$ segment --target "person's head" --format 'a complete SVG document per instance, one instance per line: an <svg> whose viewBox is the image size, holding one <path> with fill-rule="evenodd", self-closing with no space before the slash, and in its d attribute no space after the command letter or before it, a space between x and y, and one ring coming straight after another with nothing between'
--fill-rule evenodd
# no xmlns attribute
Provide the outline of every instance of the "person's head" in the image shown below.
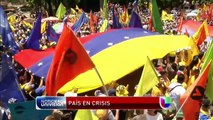
<svg viewBox="0 0 213 120"><path fill-rule="evenodd" d="M158 113L157 112L155 109L148 109L147 112L149 115L154 116Z"/></svg>
<svg viewBox="0 0 213 120"><path fill-rule="evenodd" d="M44 118L46 119L43 120L55 120L54 116L52 115L50 115Z"/></svg>
<svg viewBox="0 0 213 120"><path fill-rule="evenodd" d="M171 63L175 62L176 53L175 52L171 52L170 54L169 52L169 60Z"/></svg>
<svg viewBox="0 0 213 120"><path fill-rule="evenodd" d="M178 74L177 81L177 82L182 84L183 83L185 78L184 74Z"/></svg>
<svg viewBox="0 0 213 120"><path fill-rule="evenodd" d="M194 56L192 62L190 64L190 69L191 69L198 64L199 60L199 57L198 56Z"/></svg>
<svg viewBox="0 0 213 120"><path fill-rule="evenodd" d="M198 58L201 59L202 59L202 58L204 54L204 52L200 52L198 55Z"/></svg>
<svg viewBox="0 0 213 120"><path fill-rule="evenodd" d="M4 101L0 101L0 107L5 107L4 103L2 102Z"/></svg>
<svg viewBox="0 0 213 120"><path fill-rule="evenodd" d="M181 72L185 73L187 72L186 66L184 65L180 65L179 67L179 71L183 71Z"/></svg>
<svg viewBox="0 0 213 120"><path fill-rule="evenodd" d="M101 90L97 90L94 92L94 96L100 96L98 95L102 94Z"/></svg>
<svg viewBox="0 0 213 120"><path fill-rule="evenodd" d="M61 120L62 116L63 116L63 112L59 110L54 110L52 114L55 119L56 120Z"/></svg>
<svg viewBox="0 0 213 120"><path fill-rule="evenodd" d="M184 71L184 70L186 66L185 67L185 62L181 61L183 62L179 62L179 70Z"/></svg>
<svg viewBox="0 0 213 120"><path fill-rule="evenodd" d="M116 90L115 89L111 89L108 91L108 95L111 96L116 96Z"/></svg>
<svg viewBox="0 0 213 120"><path fill-rule="evenodd" d="M171 65L172 69L177 72L178 68L176 63L174 61Z"/></svg>
<svg viewBox="0 0 213 120"><path fill-rule="evenodd" d="M195 67L193 69L193 73L195 76L196 79L198 77L200 72L199 68Z"/></svg>
<svg viewBox="0 0 213 120"><path fill-rule="evenodd" d="M119 85L116 89L116 96L128 96L129 92L128 91L128 84L127 86L121 85Z"/></svg>
<svg viewBox="0 0 213 120"><path fill-rule="evenodd" d="M136 110L137 115L144 114L144 110L142 109L140 110Z"/></svg>
<svg viewBox="0 0 213 120"><path fill-rule="evenodd" d="M96 112L96 116L100 119L98 120L103 120L107 119L108 116L107 111L107 110L98 109Z"/></svg>
<svg viewBox="0 0 213 120"><path fill-rule="evenodd" d="M202 104L203 105L201 105L203 110L208 110L210 108L211 104L210 100L209 100L205 98L204 100L203 98Z"/></svg>
<svg viewBox="0 0 213 120"><path fill-rule="evenodd" d="M27 81L26 77L24 76L19 76L19 82L22 84L26 83Z"/></svg>
<svg viewBox="0 0 213 120"><path fill-rule="evenodd" d="M168 74L166 70L162 70L160 73L163 79L164 79L169 76L168 75Z"/></svg>
<svg viewBox="0 0 213 120"><path fill-rule="evenodd" d="M78 91L78 88L74 87L72 91L75 93L79 92Z"/></svg>

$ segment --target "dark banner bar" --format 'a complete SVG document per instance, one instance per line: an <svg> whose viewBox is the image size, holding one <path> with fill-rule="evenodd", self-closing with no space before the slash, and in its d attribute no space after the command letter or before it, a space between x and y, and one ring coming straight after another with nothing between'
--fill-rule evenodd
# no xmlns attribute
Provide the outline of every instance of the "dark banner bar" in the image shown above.
<svg viewBox="0 0 213 120"><path fill-rule="evenodd" d="M160 102L159 97L67 97L66 100L66 105L67 109L162 109L161 105L158 103Z"/></svg>

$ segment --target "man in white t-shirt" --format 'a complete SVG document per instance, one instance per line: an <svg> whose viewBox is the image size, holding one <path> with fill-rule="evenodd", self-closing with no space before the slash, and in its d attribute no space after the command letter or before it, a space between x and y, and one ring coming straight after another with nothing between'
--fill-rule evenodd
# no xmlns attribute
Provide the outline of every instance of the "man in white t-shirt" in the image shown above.
<svg viewBox="0 0 213 120"><path fill-rule="evenodd" d="M142 112L142 114L138 115L133 118L133 120L163 120L163 118L162 114L153 109L149 109L149 110L146 111L148 112Z"/></svg>
<svg viewBox="0 0 213 120"><path fill-rule="evenodd" d="M185 78L184 75L185 74L179 74L177 78L177 82L171 83L168 88L170 97L174 98L173 99L173 102L176 109L177 111L180 107L180 96L182 96L185 92L186 91L184 87L182 86L182 82L183 83Z"/></svg>
<svg viewBox="0 0 213 120"><path fill-rule="evenodd" d="M147 110L147 113L145 113L147 120L163 120L163 118L162 114L158 112L155 110Z"/></svg>

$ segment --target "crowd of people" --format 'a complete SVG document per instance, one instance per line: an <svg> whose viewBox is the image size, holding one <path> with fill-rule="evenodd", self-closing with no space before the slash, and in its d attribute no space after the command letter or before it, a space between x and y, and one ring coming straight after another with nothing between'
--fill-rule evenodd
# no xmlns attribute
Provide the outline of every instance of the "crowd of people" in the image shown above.
<svg viewBox="0 0 213 120"><path fill-rule="evenodd" d="M184 94L189 86L193 84L198 76L199 76L202 65L204 55L209 46L209 42L204 42L201 47L199 45L200 51L199 55L194 56L192 60L187 60L187 53L188 49L185 49L168 53L164 58L160 59L156 59L152 61L155 67L159 74L158 75L160 82L149 91L145 96L171 96L174 100L172 106L169 110L92 110L93 114L97 116L101 120L168 120L172 120L175 116L175 119L179 120L183 119L183 111L176 112L181 108L180 100L180 96ZM43 77L41 78L35 75L30 71L24 68L13 60L13 64L16 70L20 86L27 100L34 100L38 96L45 96L45 82ZM32 28L29 24L33 25L35 21L30 22L27 25L26 22L27 16L15 13L15 22L12 23L13 28L13 34L16 41L21 48L21 49L25 49L24 46L31 32ZM166 9L168 14L173 14L173 20L167 20L163 21L163 28L165 34L174 35L178 34L177 28L180 22L180 17L184 7L178 7L171 9ZM94 25L94 30L91 29L89 21L82 26L81 27L76 34L77 37L84 37L98 32L103 24L102 11L94 12L94 15L96 18ZM45 120L70 120L75 118L76 110L54 110L52 115L46 117ZM128 86L122 85L114 82L106 86L108 91L108 96L129 96ZM202 120L208 120L213 116L213 112L211 102L205 97L202 102L199 119ZM150 12L148 4L140 8L139 5L136 10L141 19L141 22L143 26L143 29L149 29ZM117 14L121 14L125 12L123 6L116 4L115 5L110 3L109 6L109 28L113 27L112 26L112 10L114 7ZM46 32L44 32L40 41L40 48L43 50L56 45L56 43L52 42L47 39ZM73 87L73 90L67 92L63 96L78 96L78 89ZM106 94L101 90L96 90L93 96L106 96ZM133 8L134 10L134 6L131 2L127 7L128 12L129 17ZM74 17L79 17L78 14L79 10L75 10L78 12L70 17L70 22ZM190 7L195 9L203 4L196 4L196 7L189 3ZM123 27L128 27L127 23L120 21ZM90 18L89 13L85 13L89 20ZM212 25L212 21L208 21L209 25ZM187 18L190 19L197 20L194 18ZM59 22L54 22L51 24L55 24ZM137 90L137 84L134 89ZM11 119L10 115L7 116Z"/></svg>

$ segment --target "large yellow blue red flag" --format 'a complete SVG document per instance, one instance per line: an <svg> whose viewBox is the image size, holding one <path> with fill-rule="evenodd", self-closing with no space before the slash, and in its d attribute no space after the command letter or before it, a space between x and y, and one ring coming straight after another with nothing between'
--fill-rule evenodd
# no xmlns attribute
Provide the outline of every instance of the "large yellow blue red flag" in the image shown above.
<svg viewBox="0 0 213 120"><path fill-rule="evenodd" d="M93 34L89 36L80 38L81 42L97 68L105 84L108 84L112 82L120 79L132 72L143 66L146 62L146 57L149 56L151 60L161 58L170 52L189 47L190 38L184 35L175 36L173 35L160 35L155 32L150 31L138 28L126 28L124 29L109 30L105 32ZM26 68L30 70L38 76L44 76L46 79L48 69L50 68L50 65L54 55L54 50L48 49L49 50L39 52L30 50L25 50L15 56L15 60ZM95 70L89 70L72 79L65 85L57 91L62 94L74 87L78 89L78 93L89 91L103 86ZM142 51L144 53L139 55L138 51ZM28 57L27 61L25 56L29 56ZM85 82L86 79L89 82Z"/></svg>

